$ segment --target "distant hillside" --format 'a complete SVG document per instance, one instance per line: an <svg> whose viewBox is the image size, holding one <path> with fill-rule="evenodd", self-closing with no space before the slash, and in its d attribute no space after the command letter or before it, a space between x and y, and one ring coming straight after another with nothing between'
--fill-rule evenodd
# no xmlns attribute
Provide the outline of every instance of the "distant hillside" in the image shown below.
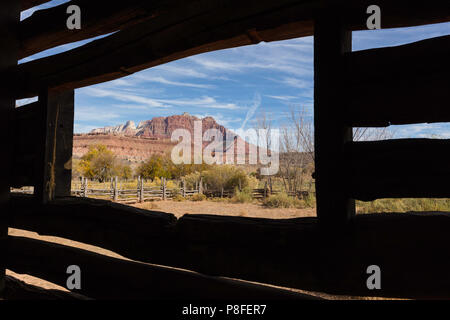
<svg viewBox="0 0 450 320"><path fill-rule="evenodd" d="M210 117L200 118L184 113L185 114L166 117L156 117L150 120L142 121L136 126L133 121L128 121L124 124L94 129L89 133L83 134L74 134L74 140L73 153L74 157L80 157L88 151L90 145L99 144L104 144L118 156L123 159L135 162L143 161L153 154L162 154L170 152L176 144L170 141L173 132L177 129L186 129L193 134L194 130L194 121L202 120L202 133L209 129L218 129L222 134L224 140L228 129L216 122L214 118ZM203 147L209 144L211 142L204 142ZM248 152L248 145L246 142L246 155Z"/></svg>

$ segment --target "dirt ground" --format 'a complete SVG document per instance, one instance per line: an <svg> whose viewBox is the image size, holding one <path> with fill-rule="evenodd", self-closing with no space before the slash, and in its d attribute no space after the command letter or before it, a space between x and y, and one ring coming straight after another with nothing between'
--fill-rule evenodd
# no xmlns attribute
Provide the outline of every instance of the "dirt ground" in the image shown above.
<svg viewBox="0 0 450 320"><path fill-rule="evenodd" d="M295 218L300 217L314 217L316 214L315 209L311 208L304 209L288 208L267 208L258 203L231 203L227 201L213 201L209 200L205 201L174 201L169 200L165 201L156 201L132 204L133 206L144 209L162 211L173 214L178 218L185 214L212 214L234 216L279 219Z"/></svg>

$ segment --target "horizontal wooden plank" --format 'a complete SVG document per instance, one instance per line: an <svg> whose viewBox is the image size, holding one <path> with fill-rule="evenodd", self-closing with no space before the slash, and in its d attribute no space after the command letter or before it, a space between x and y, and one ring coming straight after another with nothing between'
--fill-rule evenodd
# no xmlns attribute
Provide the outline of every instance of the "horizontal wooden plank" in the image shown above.
<svg viewBox="0 0 450 320"><path fill-rule="evenodd" d="M332 4L339 10L347 14L349 18L349 29L365 29L367 16L366 11L368 1L324 1L308 2L297 0L284 0L275 2L270 0L230 1L225 4L221 1L200 0L189 2L161 14L150 20L120 31L106 38L94 41L84 46L53 56L22 64L17 67L17 98L32 96L42 86L72 89L119 78L147 68L200 53L269 41L283 40L298 37L313 35L313 19L316 11ZM405 1L381 1L384 27L437 22L450 20L447 4L432 6L412 3Z"/></svg>
<svg viewBox="0 0 450 320"><path fill-rule="evenodd" d="M38 148L41 144L39 139L43 136L45 127L44 124L44 110L40 106L39 102L35 102L30 104L16 108L14 111L14 124L15 132L14 137L13 162L13 171L11 185L13 187L34 186L36 182L39 169L37 165L38 160L42 151Z"/></svg>
<svg viewBox="0 0 450 320"><path fill-rule="evenodd" d="M19 57L23 58L44 50L61 45L90 38L123 29L149 19L153 17L160 12L167 9L167 3L174 2L178 0L170 1L165 0L155 1L134 0L124 1L117 1L113 2L105 0L89 1L91 0L74 0L69 3L65 3L51 8L37 11L29 18L20 23L20 46ZM78 5L82 11L82 29L69 30L66 25L67 19L69 16L66 12L68 5Z"/></svg>
<svg viewBox="0 0 450 320"><path fill-rule="evenodd" d="M7 275L5 278L5 288L2 295L5 300L72 300L93 300L84 296L72 292L68 292L56 289L45 289L41 287L29 284L14 277Z"/></svg>
<svg viewBox="0 0 450 320"><path fill-rule="evenodd" d="M244 300L253 299L257 300L288 299L312 299L312 297L267 286L258 285L239 281L207 276L192 272L165 267L140 263L106 256L80 249L28 238L9 236L7 242L7 268L19 273L30 274L65 287L68 276L66 272L68 266L75 265L79 266L81 271L81 289L74 289L73 291L94 299L145 299L172 300L187 299L192 300L203 299L214 300L237 299Z"/></svg>
<svg viewBox="0 0 450 320"><path fill-rule="evenodd" d="M353 142L346 145L346 154L349 174L348 187L349 192L354 198L362 200L371 200L379 198L432 197L450 197L450 190L447 185L450 178L450 140L438 139L394 139L385 141Z"/></svg>
<svg viewBox="0 0 450 320"><path fill-rule="evenodd" d="M392 214L356 215L352 226L345 230L335 230L321 229L316 218L270 219L207 215L186 215L173 223L158 223L159 219L148 217L156 213L115 204L105 207L106 201L88 199L91 205L78 199L73 205L61 204L38 206L13 196L10 226L37 232L44 235L53 235L99 246L116 252L131 259L192 270L213 276L217 275L307 290L347 295L421 298L428 297L450 298L450 279L447 275L450 264L449 256L441 254L449 240L450 215L445 213L420 215L404 213ZM373 264L380 265L382 272L382 290L368 290L366 286L366 268Z"/></svg>
<svg viewBox="0 0 450 320"><path fill-rule="evenodd" d="M49 0L20 0L21 4L21 10L23 11L31 8L42 4L51 1Z"/></svg>
<svg viewBox="0 0 450 320"><path fill-rule="evenodd" d="M393 124L403 124L441 122L450 122L450 111L448 107L448 101L450 101L450 79L448 75L450 71L450 36L444 36L420 41L400 46L374 49L352 52L345 55L346 69L346 88L347 114L348 124L354 127L387 126Z"/></svg>
<svg viewBox="0 0 450 320"><path fill-rule="evenodd" d="M345 230L321 229L314 218L304 218L277 220L199 215L187 215L181 218L178 223L184 239L189 239L187 254L193 270L270 283L314 291L348 295L423 298L442 297L447 296L450 282L447 272L450 262L449 257L441 253L450 237L448 233L450 213L398 214L386 214L378 213L371 215L357 215L354 220L354 225ZM373 264L380 266L382 274L382 290L368 290L366 286L367 275L366 268Z"/></svg>
<svg viewBox="0 0 450 320"><path fill-rule="evenodd" d="M58 199L46 205L38 205L33 197L22 195L14 195L12 202L12 207L15 213L11 218L10 226L21 229L35 230L42 234L59 236L95 245L112 250L133 259L142 260L142 256L147 256L149 260L155 255L161 254L161 250L166 250L161 243L174 241L173 233L176 219L173 215L155 211L149 211L131 207L105 200L84 198L64 198Z"/></svg>

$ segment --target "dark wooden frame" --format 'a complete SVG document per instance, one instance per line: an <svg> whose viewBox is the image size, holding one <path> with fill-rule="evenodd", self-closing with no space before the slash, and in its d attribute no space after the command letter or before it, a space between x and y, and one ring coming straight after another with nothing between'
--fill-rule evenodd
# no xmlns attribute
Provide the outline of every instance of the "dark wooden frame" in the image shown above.
<svg viewBox="0 0 450 320"><path fill-rule="evenodd" d="M351 31L365 29L367 0L337 1L266 0L196 1L157 1L145 6L134 0L110 7L107 15L97 9L110 1L72 1L95 13L87 18L85 30L73 32L66 30L61 18L58 24L42 23L63 13L64 6L45 10L19 23L19 4L23 10L47 1L43 0L9 0L0 3L0 43L8 43L0 49L0 74L9 84L0 88L0 137L7 137L3 150L13 156L0 158L0 258L8 257L7 261L0 260L0 292L6 265L21 272L28 272L64 285L60 270L72 253L97 270L110 262L115 273L121 269L145 273L149 284L161 275L162 269L107 259L61 246L7 236L7 225L69 238L111 249L131 258L186 268L214 276L223 275L342 294L421 297L448 297L449 280L443 275L450 262L429 250L434 244L416 235L424 223L428 223L435 243L448 243L446 224L441 215L424 218L413 215L382 217L355 217L354 199L369 200L381 197L422 196L449 196L443 178L449 176L449 161L419 157L416 162L425 161L433 170L424 174L414 186L407 178L412 166L403 167L401 163L417 149L437 153L447 149L447 142L397 140L388 142L356 143L352 141L352 127L429 122L450 120L445 103L448 98L450 37L440 37L402 46L351 52ZM70 166L73 126L74 89L122 77L147 68L208 51L311 35L315 36L315 152L318 219L300 219L293 221L276 221L220 217L186 216L178 220L170 215L132 210L100 201L68 198L70 187ZM450 2L416 3L405 0L380 0L377 4L383 8L383 27L398 27L450 21ZM189 276L183 273L181 286L174 288L182 298L191 292L186 286L196 279L201 280L206 296L251 292L262 293L268 288L251 288L234 283L223 284L215 277ZM59 45L119 30L117 33L70 51L17 65L18 58ZM388 289L380 292L368 292L361 281L365 275L363 269L373 259L381 261L387 269ZM405 221L414 232L405 233L411 244L399 248L407 252L400 257L388 238ZM397 95L408 90L411 84L433 95L431 108L424 115L419 108L425 97L415 92L403 100ZM19 186L28 183L35 185L36 194L30 198L9 199L9 185ZM14 98L38 96L39 102L14 110ZM11 122L36 129L10 139ZM376 107L385 100L389 104L405 101L411 104L412 111L407 114L403 108ZM105 284L104 279L85 292L96 297L112 297L98 289ZM366 94L373 88L381 93L365 106L368 110L360 110ZM397 275L404 272L403 261L409 262L407 273L418 282L412 285ZM382 159L378 174L370 174L375 152ZM44 256L55 264L35 265L36 255ZM37 147L29 154L20 146L28 140ZM144 294L134 283L129 296L138 297ZM26 163L33 169L20 175L17 168ZM413 74L408 69L417 59L422 62ZM145 241L159 241L159 246L145 249ZM179 273L166 272L162 279L172 283L171 276ZM270 294L285 298L285 292L274 290ZM372 239L384 234L384 241L374 244ZM161 287L153 295L171 293ZM130 226L137 222L136 232L130 235ZM215 291L214 286L220 282L226 287ZM397 73L394 80L385 74L393 71ZM392 81L407 83L393 88ZM299 255L298 244L307 246ZM53 261L59 253L63 262ZM426 259L436 263L430 269ZM434 186L422 188L424 182ZM20 249L27 255L17 255Z"/></svg>

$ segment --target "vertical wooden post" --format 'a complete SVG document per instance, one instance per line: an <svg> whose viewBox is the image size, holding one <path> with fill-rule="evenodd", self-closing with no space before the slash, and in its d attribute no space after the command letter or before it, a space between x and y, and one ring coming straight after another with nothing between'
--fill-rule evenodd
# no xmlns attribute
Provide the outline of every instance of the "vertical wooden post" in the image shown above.
<svg viewBox="0 0 450 320"><path fill-rule="evenodd" d="M114 196L113 200L116 201L118 200L118 178L116 175L114 178Z"/></svg>
<svg viewBox="0 0 450 320"><path fill-rule="evenodd" d="M137 181L137 196L138 202L142 202L141 193L141 181L140 176L138 176Z"/></svg>
<svg viewBox="0 0 450 320"><path fill-rule="evenodd" d="M202 177L200 177L200 179L197 190L198 190L198 193L203 194L203 184Z"/></svg>
<svg viewBox="0 0 450 320"><path fill-rule="evenodd" d="M143 202L144 200L144 180L145 179L141 178L140 187L140 202Z"/></svg>
<svg viewBox="0 0 450 320"><path fill-rule="evenodd" d="M166 178L163 177L161 178L162 182L162 199L165 200L166 200Z"/></svg>
<svg viewBox="0 0 450 320"><path fill-rule="evenodd" d="M355 215L355 202L348 196L346 183L349 179L344 169L344 143L352 141L352 128L344 125L345 109L345 102L343 98L343 92L345 88L343 81L344 66L343 57L344 53L351 51L351 31L346 30L342 17L334 10L333 12L324 12L316 18L314 33L314 111L315 165L317 208L317 214L320 222L328 224L343 223L347 222Z"/></svg>
<svg viewBox="0 0 450 320"><path fill-rule="evenodd" d="M74 113L74 90L64 91L44 90L39 97L39 103L43 111L43 119L39 119L42 123L44 133L41 142L41 160L39 161L37 171L39 175L35 191L36 196L44 203L51 201L57 197L70 196L72 168L73 129Z"/></svg>
<svg viewBox="0 0 450 320"><path fill-rule="evenodd" d="M186 197L186 185L185 180L182 180L182 193L183 197Z"/></svg>
<svg viewBox="0 0 450 320"><path fill-rule="evenodd" d="M84 197L87 197L88 191L88 178L85 177L84 180Z"/></svg>
<svg viewBox="0 0 450 320"><path fill-rule="evenodd" d="M264 190L264 199L267 198L267 181L265 181Z"/></svg>
<svg viewBox="0 0 450 320"><path fill-rule="evenodd" d="M8 230L9 199L10 195L10 186L12 167L11 156L13 148L12 143L12 136L14 128L10 125L13 123L13 113L15 109L15 99L12 93L14 88L9 87L9 84L14 82L6 72L7 69L17 64L19 39L18 38L18 27L20 19L20 1L15 1L9 0L0 2L0 78L3 82L0 86L0 138L2 138L2 155L0 159L0 198L0 298L3 295L5 270L5 261L6 241Z"/></svg>

